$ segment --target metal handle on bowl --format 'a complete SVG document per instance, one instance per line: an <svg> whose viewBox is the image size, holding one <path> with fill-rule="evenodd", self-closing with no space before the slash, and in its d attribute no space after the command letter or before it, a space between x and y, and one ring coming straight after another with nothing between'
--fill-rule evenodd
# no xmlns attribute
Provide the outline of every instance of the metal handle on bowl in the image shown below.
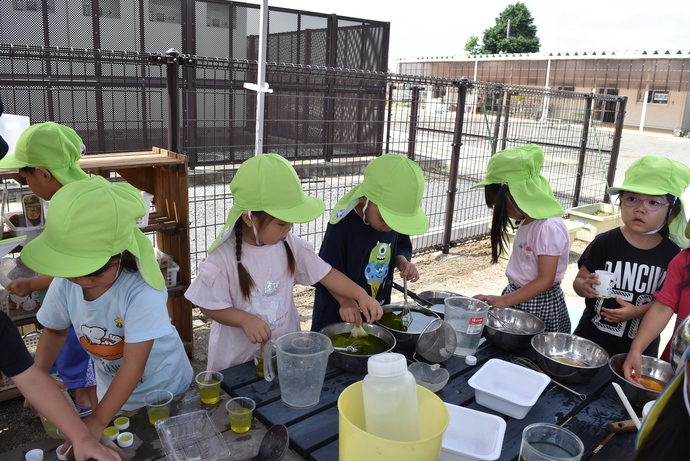
<svg viewBox="0 0 690 461"><path fill-rule="evenodd" d="M535 363L531 360L523 357L517 357L512 360L513 364L514 363L541 373L545 374L543 370ZM587 395L578 392L564 385L550 377L552 383L553 383L568 391L577 396L583 401L587 400Z"/></svg>

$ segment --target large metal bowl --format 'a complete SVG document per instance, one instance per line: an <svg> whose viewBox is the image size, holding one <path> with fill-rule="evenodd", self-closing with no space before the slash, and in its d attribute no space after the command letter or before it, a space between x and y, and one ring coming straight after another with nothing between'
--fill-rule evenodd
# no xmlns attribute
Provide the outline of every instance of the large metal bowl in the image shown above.
<svg viewBox="0 0 690 461"><path fill-rule="evenodd" d="M417 325L413 323L413 331L406 331L398 329L382 324L380 320L375 323L393 334L396 340L396 344L393 350L401 353L414 352L416 348L418 340L424 328L435 318L439 318L438 314L428 309L410 305L410 309L411 313L423 314L424 318L429 318L425 325L421 324ZM384 314L391 311L398 312L402 309L403 303L395 303L382 306Z"/></svg>
<svg viewBox="0 0 690 461"><path fill-rule="evenodd" d="M690 344L690 315L679 325L672 337L670 352L670 363L673 369L677 371L678 365L684 363L684 353Z"/></svg>
<svg viewBox="0 0 690 461"><path fill-rule="evenodd" d="M622 368L628 353L621 353L611 357L609 361L609 367L613 374L613 381L619 384L629 401L635 406L641 408L648 402L657 398L661 393L661 391L654 391L626 380ZM641 363L641 374L661 381L667 383L673 378L674 374L672 367L670 364L657 358L643 355Z"/></svg>
<svg viewBox="0 0 690 461"><path fill-rule="evenodd" d="M446 291L430 290L420 292L417 296L426 300L432 304L429 306L423 306L431 310L437 314L442 318L444 317L445 307L444 301L446 297L460 296L462 295L455 293Z"/></svg>
<svg viewBox="0 0 690 461"><path fill-rule="evenodd" d="M561 382L576 383L581 383L595 376L598 371L608 363L609 355L602 347L591 341L572 334L552 332L536 334L531 341L531 345L537 353L538 364L549 376ZM578 366L570 363L581 362L586 365ZM567 363L562 360L568 360L572 362Z"/></svg>
<svg viewBox="0 0 690 461"><path fill-rule="evenodd" d="M329 357L329 362L333 365L346 371L354 373L367 373L367 362L371 355L357 355L335 350ZM396 340L393 334L381 326L367 323L363 323L362 328L369 334L377 337L385 341L389 347L387 350L381 352L389 352L396 346ZM328 325L320 330L320 333L324 334L329 337L344 333L350 332L356 323L346 322L339 322Z"/></svg>
<svg viewBox="0 0 690 461"><path fill-rule="evenodd" d="M530 346L531 339L536 335L543 332L545 328L544 322L533 314L521 310L510 308L490 308L483 334L489 342L505 350L511 350ZM519 333L511 329L517 329L526 333Z"/></svg>

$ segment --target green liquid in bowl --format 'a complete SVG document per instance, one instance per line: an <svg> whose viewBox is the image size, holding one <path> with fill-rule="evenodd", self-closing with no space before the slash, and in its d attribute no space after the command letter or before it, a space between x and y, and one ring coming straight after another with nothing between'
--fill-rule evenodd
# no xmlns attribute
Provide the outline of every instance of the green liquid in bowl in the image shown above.
<svg viewBox="0 0 690 461"><path fill-rule="evenodd" d="M385 352L392 347L384 340L372 334L362 337L352 337L350 333L347 332L330 336L330 338L334 347L346 347L353 345L357 348L357 352L338 351L346 354L355 355L372 355Z"/></svg>
<svg viewBox="0 0 690 461"><path fill-rule="evenodd" d="M418 334L422 332L427 325L437 317L434 314L411 310L409 315L412 320L406 325L402 316L402 309L392 309L384 312L383 317L377 322L380 324L392 330L409 333Z"/></svg>

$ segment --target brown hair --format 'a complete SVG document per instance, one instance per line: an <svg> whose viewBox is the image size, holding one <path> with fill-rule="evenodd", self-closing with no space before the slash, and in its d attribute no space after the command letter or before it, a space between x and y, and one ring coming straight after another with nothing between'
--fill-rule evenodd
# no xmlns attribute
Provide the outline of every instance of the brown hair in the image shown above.
<svg viewBox="0 0 690 461"><path fill-rule="evenodd" d="M242 263L242 247L243 241L242 237L243 227L243 222L241 218L235 223L234 228L236 239L236 258L238 262L238 267L237 265L239 283L243 299L248 301L252 291L256 286L253 279ZM294 275L296 268L296 264L293 252L286 241L283 241L286 250L290 275ZM259 227L263 227L264 223L271 219L276 219L266 213L261 211L251 211L252 215L256 217L258 222Z"/></svg>

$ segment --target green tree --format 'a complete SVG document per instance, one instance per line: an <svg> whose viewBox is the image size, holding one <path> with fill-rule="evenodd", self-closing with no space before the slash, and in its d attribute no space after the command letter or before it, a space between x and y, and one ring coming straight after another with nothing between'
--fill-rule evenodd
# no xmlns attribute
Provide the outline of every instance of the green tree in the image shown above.
<svg viewBox="0 0 690 461"><path fill-rule="evenodd" d="M475 35L471 35L467 41L463 49L471 54L477 54L481 52L481 46L479 45L479 41L477 36Z"/></svg>
<svg viewBox="0 0 690 461"><path fill-rule="evenodd" d="M510 5L504 9L496 19L496 25L484 31L482 52L487 54L506 53L525 53L538 52L540 48L540 42L537 36L537 28L533 23L534 20L530 11L524 3L519 2L514 5Z"/></svg>

